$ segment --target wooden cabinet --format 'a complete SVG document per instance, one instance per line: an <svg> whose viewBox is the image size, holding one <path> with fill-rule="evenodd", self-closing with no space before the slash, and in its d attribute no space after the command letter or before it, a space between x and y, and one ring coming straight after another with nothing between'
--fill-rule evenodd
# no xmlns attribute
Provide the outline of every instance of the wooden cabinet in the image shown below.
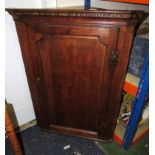
<svg viewBox="0 0 155 155"><path fill-rule="evenodd" d="M46 130L84 137L105 140L112 140L119 112L122 90L132 43L135 28L147 15L142 11L128 11L92 10L69 10L37 9L6 9L13 17L15 21L28 80L37 120L40 127Z"/></svg>

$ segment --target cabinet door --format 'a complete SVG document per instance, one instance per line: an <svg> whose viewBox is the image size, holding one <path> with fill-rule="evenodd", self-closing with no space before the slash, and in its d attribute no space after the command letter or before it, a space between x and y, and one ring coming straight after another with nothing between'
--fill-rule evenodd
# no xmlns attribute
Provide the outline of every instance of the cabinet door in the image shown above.
<svg viewBox="0 0 155 155"><path fill-rule="evenodd" d="M28 33L31 55L33 62L33 70L35 75L38 91L40 106L45 110L44 114L37 114L42 116L48 128L53 130L64 131L68 133L74 132L81 136L90 134L106 140L107 133L104 132L104 128L108 126L108 132L113 132L112 129L114 127L108 124L112 122L115 105L120 103L113 103L113 107L109 107L109 98L119 92L112 92L111 87L114 87L112 81L115 77L112 76L115 69L117 55L116 51L118 31L118 27L98 27L58 25L53 26L35 26L35 29L31 27L28 27Z"/></svg>

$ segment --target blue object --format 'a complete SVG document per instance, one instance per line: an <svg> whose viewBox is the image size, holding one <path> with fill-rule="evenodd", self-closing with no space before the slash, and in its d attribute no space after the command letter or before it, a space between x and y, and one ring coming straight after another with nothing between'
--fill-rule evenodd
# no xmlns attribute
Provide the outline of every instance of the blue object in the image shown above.
<svg viewBox="0 0 155 155"><path fill-rule="evenodd" d="M84 6L85 10L86 10L90 9L91 1L92 0L85 0L84 2Z"/></svg>
<svg viewBox="0 0 155 155"><path fill-rule="evenodd" d="M122 145L123 148L127 150L129 146L132 142L134 136L137 128L138 126L139 121L141 117L143 108L144 108L145 100L145 96L147 95L149 88L149 52L147 52L143 69L140 79L140 80L137 92L132 108L131 114L127 127L124 137Z"/></svg>
<svg viewBox="0 0 155 155"><path fill-rule="evenodd" d="M143 69L146 55L148 51L147 49L149 48L149 40L147 39L141 38L139 37L135 37L134 42L133 40L133 45L132 49L129 63L128 72L136 76L140 77L141 73L141 72Z"/></svg>

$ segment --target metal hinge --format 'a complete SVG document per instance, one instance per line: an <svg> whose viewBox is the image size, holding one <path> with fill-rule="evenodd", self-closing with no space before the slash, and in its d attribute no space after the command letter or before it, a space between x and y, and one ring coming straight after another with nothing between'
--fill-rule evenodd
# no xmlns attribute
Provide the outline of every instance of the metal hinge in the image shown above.
<svg viewBox="0 0 155 155"><path fill-rule="evenodd" d="M116 50L112 51L112 52L110 60L110 64L111 66L115 66L118 62L119 54L117 50Z"/></svg>

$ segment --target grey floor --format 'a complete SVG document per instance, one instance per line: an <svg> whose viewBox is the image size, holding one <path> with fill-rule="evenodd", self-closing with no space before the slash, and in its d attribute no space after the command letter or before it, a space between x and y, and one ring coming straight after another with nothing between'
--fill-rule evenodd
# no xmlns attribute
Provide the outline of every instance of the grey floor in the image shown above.
<svg viewBox="0 0 155 155"><path fill-rule="evenodd" d="M44 132L39 128L36 126L35 126L21 132L18 136L19 139L23 149L25 153L25 155L105 155L103 151L101 151L94 141L76 137L62 135L60 134L56 134L52 133ZM6 155L13 155L12 149L8 140L7 138L6 140Z"/></svg>

